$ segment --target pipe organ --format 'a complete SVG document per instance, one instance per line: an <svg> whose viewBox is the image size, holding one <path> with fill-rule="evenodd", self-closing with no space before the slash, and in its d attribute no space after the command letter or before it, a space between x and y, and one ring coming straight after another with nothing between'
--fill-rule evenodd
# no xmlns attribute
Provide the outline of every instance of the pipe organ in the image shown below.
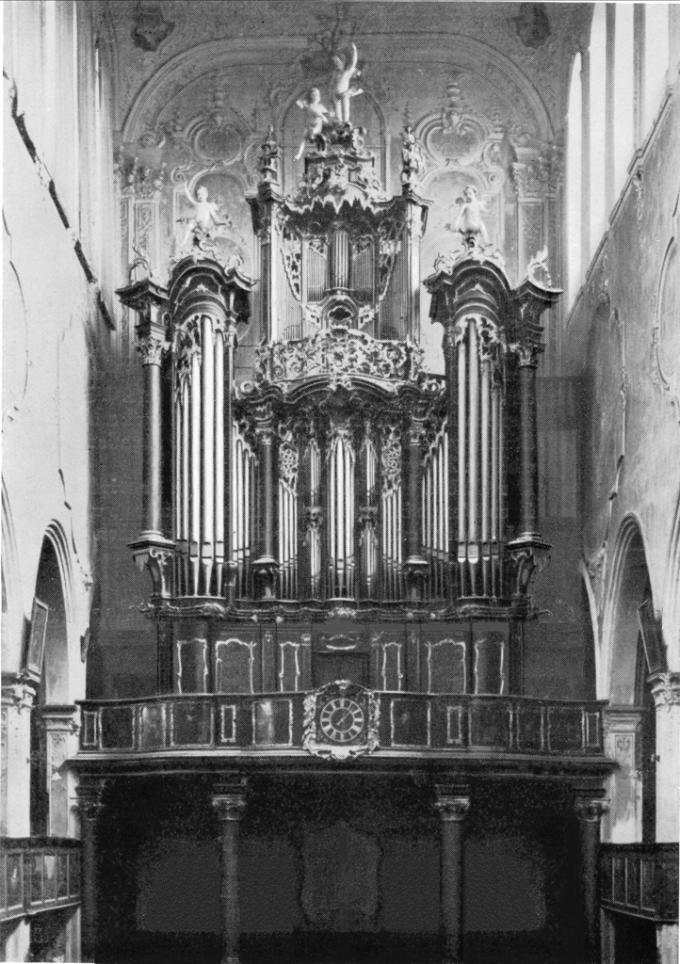
<svg viewBox="0 0 680 964"><path fill-rule="evenodd" d="M535 372L541 347L540 315L560 294L531 278L512 289L499 257L487 253L470 234L458 255L442 260L424 283L431 296L431 320L443 325L443 376L427 373L419 345L420 244L429 208L406 167L401 195L385 197L357 130L337 123L323 143L308 151L301 186L294 196L280 193L276 144L271 135L263 146L260 184L249 201L259 250L259 317L250 322L250 295L256 282L223 265L199 243L173 266L167 289L148 279L120 290L122 301L138 312L139 347L144 364L145 441L142 533L131 549L153 578L152 609L159 622L159 662L180 689L276 690L292 678L297 689L346 677L362 684L436 693L519 689L521 622L531 616L530 585L549 548L538 535ZM251 322L262 335L250 380L234 381L239 334ZM161 532L161 519L172 518L172 526ZM164 385L173 396L162 405Z"/></svg>

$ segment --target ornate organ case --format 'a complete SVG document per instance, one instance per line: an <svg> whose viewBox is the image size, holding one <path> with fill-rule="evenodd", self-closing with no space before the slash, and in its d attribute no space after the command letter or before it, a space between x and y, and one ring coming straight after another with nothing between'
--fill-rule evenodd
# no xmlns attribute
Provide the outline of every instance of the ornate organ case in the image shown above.
<svg viewBox="0 0 680 964"><path fill-rule="evenodd" d="M138 336L145 369L144 529L132 552L153 577L152 613L158 623L160 692L257 694L310 691L343 682L372 691L414 693L521 694L521 626L531 614L530 586L549 549L538 534L535 371L541 347L540 315L560 294L533 278L512 289L500 260L467 236L460 255L440 260L425 284L431 296L431 320L443 325L444 376L426 372L420 347L420 250L428 206L415 186L412 168L405 164L401 195L385 197L357 128L338 124L305 159L305 174L297 195L284 197L278 185L278 148L272 137L262 146L260 188L249 200L259 248L259 308L262 337L251 379L235 382L239 332L248 320L253 281L219 263L201 244L172 267L168 289L147 280L121 290L122 301L139 312Z"/></svg>

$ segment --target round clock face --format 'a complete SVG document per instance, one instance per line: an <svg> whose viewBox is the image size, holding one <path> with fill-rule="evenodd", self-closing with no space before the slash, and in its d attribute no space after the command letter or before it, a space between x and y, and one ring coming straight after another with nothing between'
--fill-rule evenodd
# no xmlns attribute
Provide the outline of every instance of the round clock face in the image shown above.
<svg viewBox="0 0 680 964"><path fill-rule="evenodd" d="M319 726L325 737L333 742L346 743L357 737L364 727L365 719L364 709L353 699L346 696L338 696L330 699L322 706L319 715Z"/></svg>

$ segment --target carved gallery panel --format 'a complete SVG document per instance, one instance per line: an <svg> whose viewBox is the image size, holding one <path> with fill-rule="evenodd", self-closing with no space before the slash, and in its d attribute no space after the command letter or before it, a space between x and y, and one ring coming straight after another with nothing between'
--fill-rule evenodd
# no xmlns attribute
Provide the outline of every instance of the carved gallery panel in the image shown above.
<svg viewBox="0 0 680 964"><path fill-rule="evenodd" d="M206 638L195 637L189 640L178 640L176 644L178 666L177 664L178 687L180 693L208 692L208 642Z"/></svg>
<svg viewBox="0 0 680 964"><path fill-rule="evenodd" d="M235 637L224 638L215 641L215 692L252 693L256 691L256 677L259 683L260 676L256 662L256 657L259 651L259 641L251 639L243 639Z"/></svg>

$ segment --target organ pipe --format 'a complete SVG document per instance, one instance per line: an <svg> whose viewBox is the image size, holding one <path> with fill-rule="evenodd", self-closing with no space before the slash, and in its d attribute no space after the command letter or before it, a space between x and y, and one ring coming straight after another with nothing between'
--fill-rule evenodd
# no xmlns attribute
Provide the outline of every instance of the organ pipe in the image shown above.
<svg viewBox="0 0 680 964"><path fill-rule="evenodd" d="M537 536L538 496L537 431L536 394L536 372L537 360L535 351L521 351L519 358L520 431L521 472L520 487L520 538L533 538Z"/></svg>
<svg viewBox="0 0 680 964"><path fill-rule="evenodd" d="M236 290L248 290L251 283L232 272L229 276L217 262L190 258L179 262L172 276L169 297L174 346L174 516L176 593L180 595L201 596L223 595L225 588L225 572L233 569L231 515L233 501L232 468L232 414L234 329L240 312L248 308L243 299L236 304Z"/></svg>
<svg viewBox="0 0 680 964"><path fill-rule="evenodd" d="M225 347L223 331L219 327L215 334L214 359L214 424L215 428L214 445L214 546L216 583L215 590L217 595L221 595L223 584L225 549L225 482L230 476L229 468L230 462L225 462L225 411L224 388L224 357ZM231 425L231 419L227 411L226 425ZM232 559L230 550L226 558ZM227 452L230 452L230 447L227 443Z"/></svg>
<svg viewBox="0 0 680 964"><path fill-rule="evenodd" d="M215 434L214 403L215 390L214 381L214 360L213 323L209 316L204 315L202 321L203 356L201 369L202 391L201 407L202 437L200 441L202 452L202 505L201 562L203 579L201 588L206 595L210 593L215 550L214 539L214 491L215 483L214 438Z"/></svg>
<svg viewBox="0 0 680 964"><path fill-rule="evenodd" d="M191 356L190 414L190 485L189 489L190 509L189 553L190 567L190 595L199 595L199 585L200 508L201 440L200 361L198 351Z"/></svg>

